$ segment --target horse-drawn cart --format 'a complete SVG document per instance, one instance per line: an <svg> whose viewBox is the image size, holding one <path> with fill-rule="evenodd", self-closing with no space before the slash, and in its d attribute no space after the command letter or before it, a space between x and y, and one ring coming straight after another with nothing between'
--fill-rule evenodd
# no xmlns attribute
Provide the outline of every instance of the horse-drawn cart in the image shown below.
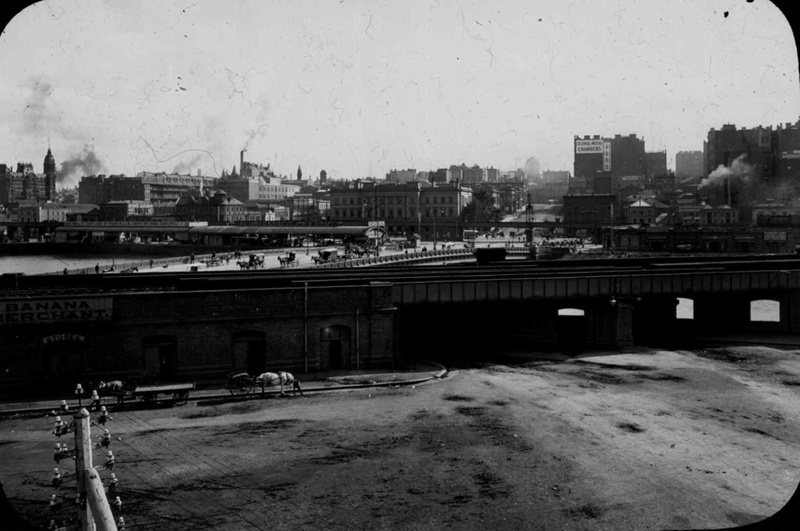
<svg viewBox="0 0 800 531"><path fill-rule="evenodd" d="M185 405L188 401L190 391L195 388L195 383L176 383L172 384L141 385L125 386L116 389L108 388L100 389L100 394L106 396L117 397L117 405L121 406L126 402L138 400L147 404L155 404L158 400L158 395L165 395L165 400L171 400L172 405L179 406Z"/></svg>
<svg viewBox="0 0 800 531"><path fill-rule="evenodd" d="M255 391L255 378L251 377L248 373L244 372L245 373L237 373L229 376L228 389L232 396L237 397L245 397L251 394Z"/></svg>

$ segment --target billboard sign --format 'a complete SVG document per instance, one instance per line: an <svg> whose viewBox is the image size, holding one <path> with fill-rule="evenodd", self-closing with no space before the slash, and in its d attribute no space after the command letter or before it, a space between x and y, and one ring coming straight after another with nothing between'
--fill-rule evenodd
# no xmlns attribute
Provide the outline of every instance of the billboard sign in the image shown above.
<svg viewBox="0 0 800 531"><path fill-rule="evenodd" d="M603 147L604 143L602 139L591 139L579 140L575 139L575 154L599 153L603 153Z"/></svg>

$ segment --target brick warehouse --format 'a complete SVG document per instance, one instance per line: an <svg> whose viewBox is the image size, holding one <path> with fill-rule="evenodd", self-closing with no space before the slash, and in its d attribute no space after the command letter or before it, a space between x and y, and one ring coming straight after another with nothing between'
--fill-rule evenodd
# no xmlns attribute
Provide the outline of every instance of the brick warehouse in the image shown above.
<svg viewBox="0 0 800 531"><path fill-rule="evenodd" d="M389 367L396 363L397 319L389 284L378 283L356 286L308 286L300 285L262 289L215 290L211 288L171 291L110 292L56 296L28 296L7 292L0 300L0 386L7 388L43 383L67 387L79 382L113 377L131 381L189 381L222 378L235 371L259 372L285 370L300 374L342 369Z"/></svg>

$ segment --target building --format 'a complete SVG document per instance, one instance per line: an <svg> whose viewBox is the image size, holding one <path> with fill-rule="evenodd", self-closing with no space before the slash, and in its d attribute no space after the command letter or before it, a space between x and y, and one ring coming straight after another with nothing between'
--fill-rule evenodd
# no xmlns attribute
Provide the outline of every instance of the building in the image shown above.
<svg viewBox="0 0 800 531"><path fill-rule="evenodd" d="M573 173L574 177L585 181L592 178L596 172L606 171L610 171L610 144L608 140L602 138L598 135L590 136L586 135L582 138L574 136L574 162Z"/></svg>
<svg viewBox="0 0 800 531"><path fill-rule="evenodd" d="M6 205L17 200L52 201L56 199L56 162L49 147L43 165L43 173L39 175L35 174L32 163L18 163L16 171L12 171L12 167L5 164L0 164L0 205Z"/></svg>
<svg viewBox="0 0 800 531"><path fill-rule="evenodd" d="M428 174L427 179L421 179L426 180L431 183L435 183L439 184L444 183L451 182L451 175L447 168L441 168L434 171L434 170L429 171Z"/></svg>
<svg viewBox="0 0 800 531"><path fill-rule="evenodd" d="M113 201L131 201L164 202L175 201L191 190L215 189L217 185L218 178L204 176L141 172L134 177L127 177L123 175L110 175L85 176L80 180L78 188L79 203L88 203L101 204Z"/></svg>
<svg viewBox="0 0 800 531"><path fill-rule="evenodd" d="M661 151L659 152L645 152L645 182L648 184L652 184L656 177L667 174L667 156L666 151Z"/></svg>
<svg viewBox="0 0 800 531"><path fill-rule="evenodd" d="M542 182L544 183L567 182L571 176L569 171L553 171L545 170L542 175Z"/></svg>
<svg viewBox="0 0 800 531"><path fill-rule="evenodd" d="M244 160L244 154L247 150L242 150L240 153L240 170L238 174L240 177L249 178L254 178L261 177L265 179L268 179L276 177L272 171L269 164L265 165L258 163L249 162ZM236 175L235 166L231 174L232 175Z"/></svg>
<svg viewBox="0 0 800 531"><path fill-rule="evenodd" d="M643 178L646 174L645 151L645 142L634 134L623 136L617 134L614 138L610 139L610 171L615 179L620 179L624 177L637 176ZM664 158L664 164L666 168L666 158Z"/></svg>
<svg viewBox="0 0 800 531"><path fill-rule="evenodd" d="M212 196L205 195L198 197L190 195L182 197L176 202L175 211L176 221L205 221L211 224L233 224L246 221L247 217L244 203L228 195L225 191L219 190Z"/></svg>
<svg viewBox="0 0 800 531"><path fill-rule="evenodd" d="M564 196L563 201L563 218L565 224L583 224L589 226L599 227L605 225L609 225L617 214L614 213L616 198L613 194L569 194Z"/></svg>
<svg viewBox="0 0 800 531"><path fill-rule="evenodd" d="M153 203L146 201L125 200L121 201L112 201L99 205L99 221L117 221L142 220L152 219L154 215L154 207Z"/></svg>
<svg viewBox="0 0 800 531"><path fill-rule="evenodd" d="M29 205L20 205L18 212L18 218L21 223L37 223L47 221L66 222L69 209L59 204L48 202L42 202Z"/></svg>
<svg viewBox="0 0 800 531"><path fill-rule="evenodd" d="M399 170L392 169L389 173L386 174L386 182L392 182L401 183L412 182L417 180L417 173L416 169L410 168L411 169Z"/></svg>
<svg viewBox="0 0 800 531"><path fill-rule="evenodd" d="M726 225L737 224L739 220L737 211L726 205L722 205L714 207L704 202L685 205L678 204L676 214L676 221L681 224L687 226Z"/></svg>
<svg viewBox="0 0 800 531"><path fill-rule="evenodd" d="M492 167L486 168L486 177L488 182L492 183L501 182L500 174L499 170Z"/></svg>
<svg viewBox="0 0 800 531"><path fill-rule="evenodd" d="M217 181L217 189L223 190L230 196L242 202L253 201L280 201L291 197L302 189L299 184L289 184L276 177L265 177L261 176L247 177L233 174L224 176Z"/></svg>
<svg viewBox="0 0 800 531"><path fill-rule="evenodd" d="M655 201L647 201L643 199L637 199L636 201L622 208L623 209L626 222L631 224L650 225L654 225L660 223L669 219L669 206Z"/></svg>
<svg viewBox="0 0 800 531"><path fill-rule="evenodd" d="M423 181L404 183L381 183L359 181L345 182L330 188L330 218L332 222L350 225L372 222L383 222L388 233L396 235L408 235L420 231L423 239L433 239L434 231L441 238L461 236L458 230L462 210L472 199L472 190L455 183L436 185Z"/></svg>
<svg viewBox="0 0 800 531"><path fill-rule="evenodd" d="M704 176L708 176L704 172L703 151L681 151L676 153L675 166L675 177L680 178Z"/></svg>
<svg viewBox="0 0 800 531"><path fill-rule="evenodd" d="M469 168L463 165L461 166L462 173L462 183L466 184L487 182L488 178L488 170L475 165Z"/></svg>

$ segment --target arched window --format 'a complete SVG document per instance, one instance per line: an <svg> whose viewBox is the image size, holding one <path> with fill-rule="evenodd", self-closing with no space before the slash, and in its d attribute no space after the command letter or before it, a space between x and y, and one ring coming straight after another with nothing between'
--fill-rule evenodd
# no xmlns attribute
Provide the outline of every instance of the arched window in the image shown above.
<svg viewBox="0 0 800 531"><path fill-rule="evenodd" d="M682 298L678 298L678 304L676 310L676 319L685 319L690 320L694 319L694 302L692 299Z"/></svg>
<svg viewBox="0 0 800 531"><path fill-rule="evenodd" d="M753 300L750 304L750 320L753 322L780 322L780 303L777 301L764 299L762 300Z"/></svg>

